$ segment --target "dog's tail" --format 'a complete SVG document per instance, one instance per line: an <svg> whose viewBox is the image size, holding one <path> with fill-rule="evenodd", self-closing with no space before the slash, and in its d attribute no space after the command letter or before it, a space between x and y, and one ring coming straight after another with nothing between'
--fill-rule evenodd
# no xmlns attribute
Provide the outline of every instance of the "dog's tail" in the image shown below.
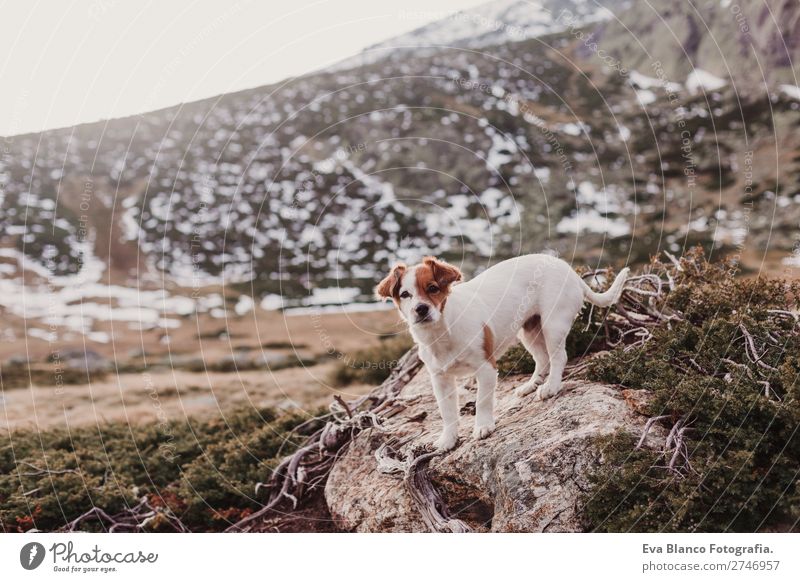
<svg viewBox="0 0 800 582"><path fill-rule="evenodd" d="M624 268L617 276L609 290L602 293L598 293L594 291L582 280L584 288L584 298L593 304L599 307L608 307L616 303L619 299L630 270L629 268Z"/></svg>

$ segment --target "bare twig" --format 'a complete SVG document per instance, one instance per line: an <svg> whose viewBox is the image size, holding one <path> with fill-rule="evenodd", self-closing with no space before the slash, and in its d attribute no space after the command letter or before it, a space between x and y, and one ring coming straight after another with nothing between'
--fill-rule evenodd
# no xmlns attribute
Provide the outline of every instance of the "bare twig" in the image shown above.
<svg viewBox="0 0 800 582"><path fill-rule="evenodd" d="M118 513L112 515L99 507L94 507L67 523L58 531L69 532L76 531L80 525L89 520L99 520L109 532L127 531L131 532L144 530L153 520L160 518L177 532L188 532L189 530L169 508L154 508L146 496L142 496L137 505L128 508Z"/></svg>
<svg viewBox="0 0 800 582"><path fill-rule="evenodd" d="M672 263L675 268L677 272L683 272L684 270L680 262L675 256L670 253L666 251L663 252Z"/></svg>
<svg viewBox="0 0 800 582"><path fill-rule="evenodd" d="M64 470L46 469L40 468L30 463L21 460L17 465L24 465L33 469L35 471L27 472L19 472L18 476L31 476L50 475L73 474L80 474L78 470L74 469L62 469Z"/></svg>
<svg viewBox="0 0 800 582"><path fill-rule="evenodd" d="M757 381L757 383L764 386L764 396L770 399L770 393L775 395L776 400L781 401L781 398L775 392L771 387L771 384L767 381Z"/></svg>
<svg viewBox="0 0 800 582"><path fill-rule="evenodd" d="M655 423L659 421L664 419L669 418L669 415L663 415L661 416L653 417L648 420L645 425L640 439L636 445L635 449L640 449L643 445L650 430Z"/></svg>
<svg viewBox="0 0 800 582"><path fill-rule="evenodd" d="M672 456L667 467L672 471L677 472L676 465L678 459L681 454L684 458L684 467L687 467L691 469L688 453L688 448L685 441L684 435L688 427L682 426L675 434L674 438L675 446Z"/></svg>
<svg viewBox="0 0 800 582"><path fill-rule="evenodd" d="M695 370L700 372L700 373L708 375L708 372L697 363L695 359L690 357L688 360L689 362Z"/></svg>
<svg viewBox="0 0 800 582"><path fill-rule="evenodd" d="M773 372L777 371L777 369L763 362L763 358L766 354L766 350L763 355L758 355L753 337L743 324L739 324L739 328L743 335L745 340L746 353L752 362L761 367Z"/></svg>
<svg viewBox="0 0 800 582"><path fill-rule="evenodd" d="M341 396L337 394L334 396L334 400L343 408L349 418L353 419L353 413L348 405Z"/></svg>
<svg viewBox="0 0 800 582"><path fill-rule="evenodd" d="M594 311L594 304L590 304L590 310L587 319L587 323L583 330L585 332L589 330L591 326L592 322L592 318Z"/></svg>
<svg viewBox="0 0 800 582"><path fill-rule="evenodd" d="M666 439L665 444L665 451L671 450L676 436L682 427L684 423L684 418L680 418L672 428L669 433Z"/></svg>

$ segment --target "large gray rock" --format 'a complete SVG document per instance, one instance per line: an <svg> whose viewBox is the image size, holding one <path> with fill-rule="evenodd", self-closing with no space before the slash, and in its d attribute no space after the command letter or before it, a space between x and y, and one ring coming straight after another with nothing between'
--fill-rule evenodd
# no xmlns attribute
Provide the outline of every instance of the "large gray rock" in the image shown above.
<svg viewBox="0 0 800 582"><path fill-rule="evenodd" d="M442 495L451 515L479 531L570 532L583 530L578 497L587 486L586 473L591 464L601 462L602 452L591 445L592 438L624 429L640 435L646 418L635 411L646 395L640 392L620 390L614 387L569 380L558 398L542 402L533 401L532 396L520 399L514 395L513 388L525 379L518 377L500 382L497 394L497 430L488 438L477 442L471 438L475 389L465 387L460 390L462 409L459 444L456 449L432 461L429 468L431 479ZM365 532L394 532L429 531L401 479L378 471L375 450L389 438L407 438L413 443L434 442L441 425L427 372L423 369L399 394L409 404L405 410L388 421L389 434L372 429L361 432L334 466L326 484L325 497L332 516L341 529ZM654 444L661 432L654 428L647 444Z"/></svg>

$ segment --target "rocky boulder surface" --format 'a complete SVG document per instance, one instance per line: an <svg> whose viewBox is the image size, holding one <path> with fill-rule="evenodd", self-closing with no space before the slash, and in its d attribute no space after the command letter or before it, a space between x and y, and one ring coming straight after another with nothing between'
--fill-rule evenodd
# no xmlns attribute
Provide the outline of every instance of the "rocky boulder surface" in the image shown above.
<svg viewBox="0 0 800 582"><path fill-rule="evenodd" d="M648 395L640 391L621 390L616 387L580 381L567 381L559 397L542 402L516 396L513 389L526 378L519 376L501 380L498 387L496 408L497 430L485 440L475 441L471 436L474 413L475 389L470 384L460 388L461 417L459 446L449 453L433 457L425 471L445 506L443 512L475 531L520 532L582 532L580 497L587 487L587 470L595 463L602 462L602 451L593 446L593 438L623 429L641 435L647 418L636 411ZM415 532L431 530L403 478L382 472L379 461L381 446L391 441L397 448L433 444L441 424L427 372L423 368L400 392L398 398L406 407L387 422L382 430L373 428L361 432L336 462L326 484L325 499L337 527L346 531L373 532ZM646 445L655 445L659 430L651 430Z"/></svg>

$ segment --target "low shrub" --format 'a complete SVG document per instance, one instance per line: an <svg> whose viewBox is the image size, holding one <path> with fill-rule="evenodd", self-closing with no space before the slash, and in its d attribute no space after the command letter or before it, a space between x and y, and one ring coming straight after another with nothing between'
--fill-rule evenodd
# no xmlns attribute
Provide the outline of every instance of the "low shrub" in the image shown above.
<svg viewBox="0 0 800 582"><path fill-rule="evenodd" d="M302 356L295 353L285 355L278 358L272 358L268 362L257 353L254 354L236 354L213 361L206 361L199 357L184 361L177 362L173 361L168 367L172 369L181 369L196 373L203 372L229 373L261 370L266 372L271 371L273 372L290 368L301 367L311 367L320 363L316 357Z"/></svg>
<svg viewBox="0 0 800 582"><path fill-rule="evenodd" d="M145 531L172 531L166 516L176 516L189 530L217 532L260 506L259 496L254 493L254 484L266 480L283 455L291 453L304 437L320 427L317 420L297 429L309 417L295 413L278 413L271 409L235 411L221 418L129 426L124 423L110 423L90 428L42 431L19 430L11 432L7 441L0 449L0 531L56 530L96 506L111 515L133 507L144 497L159 514L147 523ZM109 525L92 518L81 523L80 529L103 532Z"/></svg>
<svg viewBox="0 0 800 582"><path fill-rule="evenodd" d="M414 344L408 333L381 340L376 346L358 351L351 355L339 354L339 363L330 375L329 382L335 386L343 387L357 382L378 385L388 378L391 372L396 366L399 360Z"/></svg>
<svg viewBox="0 0 800 582"><path fill-rule="evenodd" d="M4 389L23 388L33 385L46 386L87 384L105 379L108 375L107 370L92 370L88 373L86 369L69 368L50 364L5 364L0 367L0 380Z"/></svg>
<svg viewBox="0 0 800 582"><path fill-rule="evenodd" d="M261 347L265 349L278 350L292 350L307 349L308 345L304 343L293 343L289 341L275 341L263 343Z"/></svg>
<svg viewBox="0 0 800 582"><path fill-rule="evenodd" d="M675 265L655 265L674 280L674 288L654 303L656 309L679 316L653 330L653 337L644 343L620 346L591 360L587 374L590 379L651 392L646 414L659 417L665 432L673 432L673 438L658 450L636 449L638 435L618 434L598 441L603 460L590 474L591 487L583 499L588 528L597 531L720 531L797 530L800 517L800 381L800 325L795 312L800 301L800 284L777 280L736 278L732 263L709 264L697 249Z"/></svg>

